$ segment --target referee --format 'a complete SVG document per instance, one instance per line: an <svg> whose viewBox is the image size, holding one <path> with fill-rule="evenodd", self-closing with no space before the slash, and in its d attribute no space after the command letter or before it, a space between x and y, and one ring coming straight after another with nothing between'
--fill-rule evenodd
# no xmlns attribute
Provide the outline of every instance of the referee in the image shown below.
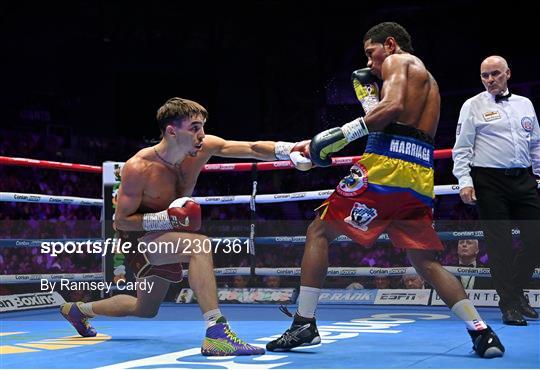
<svg viewBox="0 0 540 370"><path fill-rule="evenodd" d="M499 56L491 56L482 61L480 77L487 90L467 100L461 108L456 134L456 142L453 149L454 175L459 181L461 198L465 204L477 204L487 243L487 250L493 283L500 298L499 305L504 323L508 325L527 325L525 318L538 318L538 314L530 305L522 290L530 279L536 266L540 265L540 203L534 174L540 177L540 128L534 107L528 98L509 93L507 85L511 72L505 59ZM521 232L522 249L513 255L511 229L516 224Z"/></svg>

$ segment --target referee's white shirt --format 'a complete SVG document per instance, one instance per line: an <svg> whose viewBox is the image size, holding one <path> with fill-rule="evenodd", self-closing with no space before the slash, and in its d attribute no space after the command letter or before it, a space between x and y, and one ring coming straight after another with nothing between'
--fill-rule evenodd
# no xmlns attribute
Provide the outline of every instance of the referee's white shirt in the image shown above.
<svg viewBox="0 0 540 370"><path fill-rule="evenodd" d="M461 109L456 132L456 141L452 152L454 161L453 174L459 181L460 188L474 185L470 174L470 166L494 168L526 168L532 166L535 174L540 176L540 128L534 108L530 100L521 96L512 94L508 99L496 103L493 95L485 91L465 101Z"/></svg>

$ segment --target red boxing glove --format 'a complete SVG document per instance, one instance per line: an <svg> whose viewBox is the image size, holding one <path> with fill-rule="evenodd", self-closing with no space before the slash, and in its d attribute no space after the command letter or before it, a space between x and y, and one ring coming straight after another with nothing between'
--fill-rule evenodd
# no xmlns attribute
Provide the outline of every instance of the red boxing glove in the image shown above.
<svg viewBox="0 0 540 370"><path fill-rule="evenodd" d="M175 199L169 206L167 212L172 226L174 230L179 230L196 231L200 229L201 225L201 206L191 198L187 197Z"/></svg>
<svg viewBox="0 0 540 370"><path fill-rule="evenodd" d="M175 199L170 205L167 210L155 213L147 213L143 215L143 219L142 226L145 231L162 231L166 230L187 231L196 231L200 229L201 225L201 207L192 198L186 197Z"/></svg>

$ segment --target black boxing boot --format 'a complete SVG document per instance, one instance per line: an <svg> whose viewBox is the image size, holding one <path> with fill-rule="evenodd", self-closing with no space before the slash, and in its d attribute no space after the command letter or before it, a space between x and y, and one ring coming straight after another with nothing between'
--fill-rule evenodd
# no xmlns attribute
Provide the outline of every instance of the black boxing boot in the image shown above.
<svg viewBox="0 0 540 370"><path fill-rule="evenodd" d="M482 330L476 331L472 330L468 330L469 333L473 342L473 350L481 357L487 358L502 357L505 351L505 349L498 337L492 329L488 326L487 328Z"/></svg>
<svg viewBox="0 0 540 370"><path fill-rule="evenodd" d="M321 341L317 327L315 318L304 318L295 313L293 322L290 328L281 336L277 339L267 343L266 348L269 351L288 351L296 347L305 346L312 346L320 343Z"/></svg>

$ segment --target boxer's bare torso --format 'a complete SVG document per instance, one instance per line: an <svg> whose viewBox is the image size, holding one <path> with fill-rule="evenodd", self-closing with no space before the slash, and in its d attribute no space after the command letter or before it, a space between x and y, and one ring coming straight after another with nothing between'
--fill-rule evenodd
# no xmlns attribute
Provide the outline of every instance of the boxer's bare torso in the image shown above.
<svg viewBox="0 0 540 370"><path fill-rule="evenodd" d="M173 200L182 197L191 196L200 173L204 166L215 152L219 145L218 138L208 135L205 139L202 148L196 152L196 156L187 156L182 160L175 163L167 162L156 153L155 147L148 147L141 150L128 160L122 170L122 182L119 189L116 214L115 218L120 219L128 217L137 224L143 213L160 211L166 209ZM120 228L126 231L142 231L142 226L131 223ZM138 215L137 219L130 217Z"/></svg>
<svg viewBox="0 0 540 370"><path fill-rule="evenodd" d="M127 161L123 171L125 173L131 171L136 171L144 184L140 208L142 212L164 210L175 199L186 196L190 196L193 191L200 172L210 157L205 143L202 150L198 153L196 157L187 157L182 161L172 166L166 163L156 155L154 147L144 148ZM119 190L122 191L122 184Z"/></svg>
<svg viewBox="0 0 540 370"><path fill-rule="evenodd" d="M438 126L440 107L440 98L438 85L433 77L425 67L420 59L410 54L400 54L392 57L402 59L397 63L402 63L406 65L406 74L407 72L405 99L403 112L399 115L398 122L414 127L434 137ZM382 96L384 99L385 89L383 83Z"/></svg>

